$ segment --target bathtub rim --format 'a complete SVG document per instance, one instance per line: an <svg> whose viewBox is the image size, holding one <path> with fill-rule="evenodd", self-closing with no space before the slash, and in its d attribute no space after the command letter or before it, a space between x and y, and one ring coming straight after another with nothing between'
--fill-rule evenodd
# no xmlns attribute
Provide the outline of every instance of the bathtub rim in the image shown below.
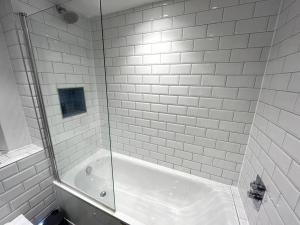
<svg viewBox="0 0 300 225"><path fill-rule="evenodd" d="M165 173L170 174L177 176L181 177L179 178L189 179L195 182L199 182L203 184L207 185L211 187L222 187L228 189L232 186L236 186L234 185L224 184L217 181L212 180L192 174L181 171L158 164L154 163L138 158L127 155L117 152L113 152L111 153L112 163L112 167L114 170L114 158L118 158L126 161L127 162L132 162L140 166L152 169L153 170L158 170ZM83 163L92 158L96 155L103 153L103 150L106 151L105 149L101 149L101 150L96 152L87 159L86 160L81 163ZM106 157L110 157L107 155L101 155L100 158ZM114 175L113 177L114 189L116 184L115 185ZM73 187L64 182L61 182L69 186ZM73 176L74 178L74 173Z"/></svg>

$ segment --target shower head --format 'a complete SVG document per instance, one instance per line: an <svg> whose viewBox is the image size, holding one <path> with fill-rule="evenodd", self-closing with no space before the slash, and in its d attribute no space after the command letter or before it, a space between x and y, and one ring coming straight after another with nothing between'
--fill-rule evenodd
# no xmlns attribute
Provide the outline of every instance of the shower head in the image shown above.
<svg viewBox="0 0 300 225"><path fill-rule="evenodd" d="M56 8L59 14L62 14L63 16L64 21L69 24L73 24L77 22L79 18L78 14L72 11L69 11L65 8L60 5L56 5Z"/></svg>
<svg viewBox="0 0 300 225"><path fill-rule="evenodd" d="M73 24L77 22L79 17L78 18L78 14L72 11L67 11L63 16L64 20L69 24Z"/></svg>

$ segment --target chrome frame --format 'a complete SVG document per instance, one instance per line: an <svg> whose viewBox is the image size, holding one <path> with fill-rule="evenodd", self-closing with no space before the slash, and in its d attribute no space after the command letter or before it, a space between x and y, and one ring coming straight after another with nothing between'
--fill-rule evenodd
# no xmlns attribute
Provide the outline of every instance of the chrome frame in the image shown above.
<svg viewBox="0 0 300 225"><path fill-rule="evenodd" d="M114 171L112 155L111 135L110 118L109 108L108 101L107 78L106 73L107 75L106 64L105 50L104 39L104 32L103 23L102 4L102 0L99 0L100 14L101 24L101 28L102 46L103 60L104 72L105 84L106 100L107 114L108 125L109 143L110 158L111 164L111 171L113 188L113 192L114 198L113 197L114 210L116 210L115 188Z"/></svg>
<svg viewBox="0 0 300 225"><path fill-rule="evenodd" d="M39 79L37 67L35 59L34 54L32 43L30 37L27 18L27 14L22 12L18 13L18 15L20 20L20 24L22 29L26 48L28 54L31 71L32 76L31 76L34 88L33 91L30 83L29 72L26 67L24 53L21 46L20 47L27 77L28 82L30 89L32 99L35 110L35 112L37 119L44 149L48 151L53 173L54 178L60 182L61 182L59 176L52 142L47 117L46 111ZM36 96L38 106L35 104L34 96ZM20 38L18 34L16 35ZM19 41L20 45L22 43ZM38 112L37 110L38 107Z"/></svg>

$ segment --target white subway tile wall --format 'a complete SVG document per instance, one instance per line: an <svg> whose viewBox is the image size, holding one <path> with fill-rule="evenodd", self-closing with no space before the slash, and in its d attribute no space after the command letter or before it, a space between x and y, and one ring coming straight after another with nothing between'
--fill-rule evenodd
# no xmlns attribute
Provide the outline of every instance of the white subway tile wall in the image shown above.
<svg viewBox="0 0 300 225"><path fill-rule="evenodd" d="M101 43L99 37L99 23L94 23L93 28L90 20L81 16L76 24L68 24L61 19L55 8L51 8L29 17L30 31L40 78L47 116L58 169L60 174L62 174L99 149L108 143L107 134L107 113L104 106L106 105L103 63L103 55L99 47ZM84 92L87 111L88 112L66 118L62 117L57 88L84 87ZM94 57L102 58L102 62L95 67ZM94 45L98 50L93 50Z"/></svg>
<svg viewBox="0 0 300 225"><path fill-rule="evenodd" d="M0 156L0 224L4 224L10 221L20 214L23 214L34 223L38 222L56 208L55 195L52 185L53 176L51 174L51 169L49 159L44 151L38 150L40 147L33 145L29 145L21 149L9 152L4 155ZM17 33L22 34L15 26L19 24L17 19L13 12L13 7L10 0L0 0L0 20L5 37L6 44L9 50L10 57L20 96L31 138L34 143L41 146L41 139L36 116L34 110L28 83L25 72L25 68L23 62L18 42L18 37ZM47 1L35 1L37 8L42 7ZM33 8L32 4L22 8L28 10ZM29 61L25 60L27 67Z"/></svg>
<svg viewBox="0 0 300 225"><path fill-rule="evenodd" d="M280 0L255 1L203 0L171 1L152 4L104 16L104 36L112 142L112 149L119 152L179 170L229 184L237 183L254 113L266 60L271 42L275 18Z"/></svg>
<svg viewBox="0 0 300 225"><path fill-rule="evenodd" d="M95 21L92 26L92 20L80 16L78 22L74 24L68 24L61 19L55 8L47 9L28 17L29 27L41 84L51 136L54 147L59 172L63 173L98 149L102 148L109 149L108 129L103 58L100 25L99 21ZM12 13L13 7L9 0L4 0L2 4L6 10L3 10L2 24L5 32L10 56L12 62L24 108L25 114L33 142L41 145L39 132L33 104L20 49L15 24L19 23L17 18ZM87 108L87 112L80 115L63 119L62 117L57 88L83 87L85 92L85 99ZM49 4L45 1L40 3L30 3L22 6L22 10L31 13L30 9L37 10L48 8ZM23 43L22 30L18 30L21 43L25 58L27 58L26 49ZM95 63L94 58L98 60ZM19 4L27 4L23 2Z"/></svg>
<svg viewBox="0 0 300 225"><path fill-rule="evenodd" d="M38 129L37 117L34 110L34 107L30 92L30 88L25 71L25 67L22 59L22 55L19 46L18 35L19 33L21 38L22 34L22 33L19 29L19 21L17 17L14 13L12 3L10 0L2 0L0 3L0 20L3 30L7 47L9 51L9 55L16 81L24 112L26 121L28 126L30 135L32 142L40 146L42 146L40 133ZM28 4L28 7L24 7L24 10L28 10L33 7ZM25 65L29 68L28 60L25 60ZM20 39L23 43L23 38Z"/></svg>
<svg viewBox="0 0 300 225"><path fill-rule="evenodd" d="M49 159L43 150L1 168L0 169L0 224L4 224L10 221L20 214L24 214L31 221L36 224L42 219L47 216L49 212L57 207L55 197L54 189L52 184L53 178Z"/></svg>
<svg viewBox="0 0 300 225"><path fill-rule="evenodd" d="M300 20L300 0L291 0L289 1L282 1L282 7L278 18L278 26L275 33L273 44L270 51L270 59L267 64L262 89L251 132L240 177L239 186L240 193L247 213L250 224L275 225L273 224L290 225L296 225L300 224L300 141L299 125L300 125L299 103L300 95L300 73L299 60L300 32L299 28ZM247 191L249 188L249 183L254 180L257 174L261 176L267 187L267 196L259 212L254 209L252 201L247 198ZM266 14L266 9L272 9L272 5L262 1L256 11L257 15ZM257 44L259 44L260 37L258 35Z"/></svg>
<svg viewBox="0 0 300 225"><path fill-rule="evenodd" d="M28 18L30 32L38 69L47 114L58 167L60 175L101 147L107 149L108 139L106 101L103 62L103 54L99 47L94 51L92 46L101 46L99 29L100 23L96 22L92 27L91 21L81 16L76 24L68 25L59 18L55 9L51 8L36 14ZM9 220L21 213L25 214L30 219L39 219L49 213L54 206L50 200L54 199L52 186L44 190L46 182L52 183L53 178L50 173L44 185L41 179L32 188L26 186L33 177L35 181L40 173L36 168L39 164L35 161L31 162L30 157L29 162L33 165L24 170L17 162L18 168L16 175L1 179L0 193L5 192L3 196L15 186L20 186L23 195L16 194L6 201L1 202L0 222ZM27 121L33 141L40 144L40 135L29 88L18 40L17 31L24 51L25 61L28 67L27 56L21 30L16 30L15 21L18 26L18 18L13 15L11 2L5 0L1 2L4 10L0 14L13 67L19 88ZM61 87L84 87L87 112L81 115L71 117L66 119L62 119L57 91ZM21 10L28 10L33 8L39 8L42 4L31 2ZM93 60L95 56L99 57L96 68ZM33 198L32 194L39 196L37 199ZM46 180L45 171L41 173ZM29 199L35 199L32 204ZM48 199L50 192L52 197ZM41 191L41 195L36 194ZM36 7L30 4L38 5Z"/></svg>

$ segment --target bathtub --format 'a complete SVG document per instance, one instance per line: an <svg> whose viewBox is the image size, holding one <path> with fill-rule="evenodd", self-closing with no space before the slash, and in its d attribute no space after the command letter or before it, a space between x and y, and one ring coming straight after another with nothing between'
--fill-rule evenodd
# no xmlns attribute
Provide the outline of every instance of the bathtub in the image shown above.
<svg viewBox="0 0 300 225"><path fill-rule="evenodd" d="M61 183L55 182L55 184L66 190L103 211L131 225L239 225L239 220L234 201L232 190L230 186L222 184L147 162L117 153L113 153L114 184L115 200L115 210L111 210L98 203L102 202L113 208L113 193L110 178L110 171L106 165L110 159L102 150L95 154L65 174L62 179L64 183L92 194L96 198L92 199L73 190ZM86 169L88 166L92 168L91 173L87 176ZM101 198L100 194L101 191L106 191L106 196Z"/></svg>

